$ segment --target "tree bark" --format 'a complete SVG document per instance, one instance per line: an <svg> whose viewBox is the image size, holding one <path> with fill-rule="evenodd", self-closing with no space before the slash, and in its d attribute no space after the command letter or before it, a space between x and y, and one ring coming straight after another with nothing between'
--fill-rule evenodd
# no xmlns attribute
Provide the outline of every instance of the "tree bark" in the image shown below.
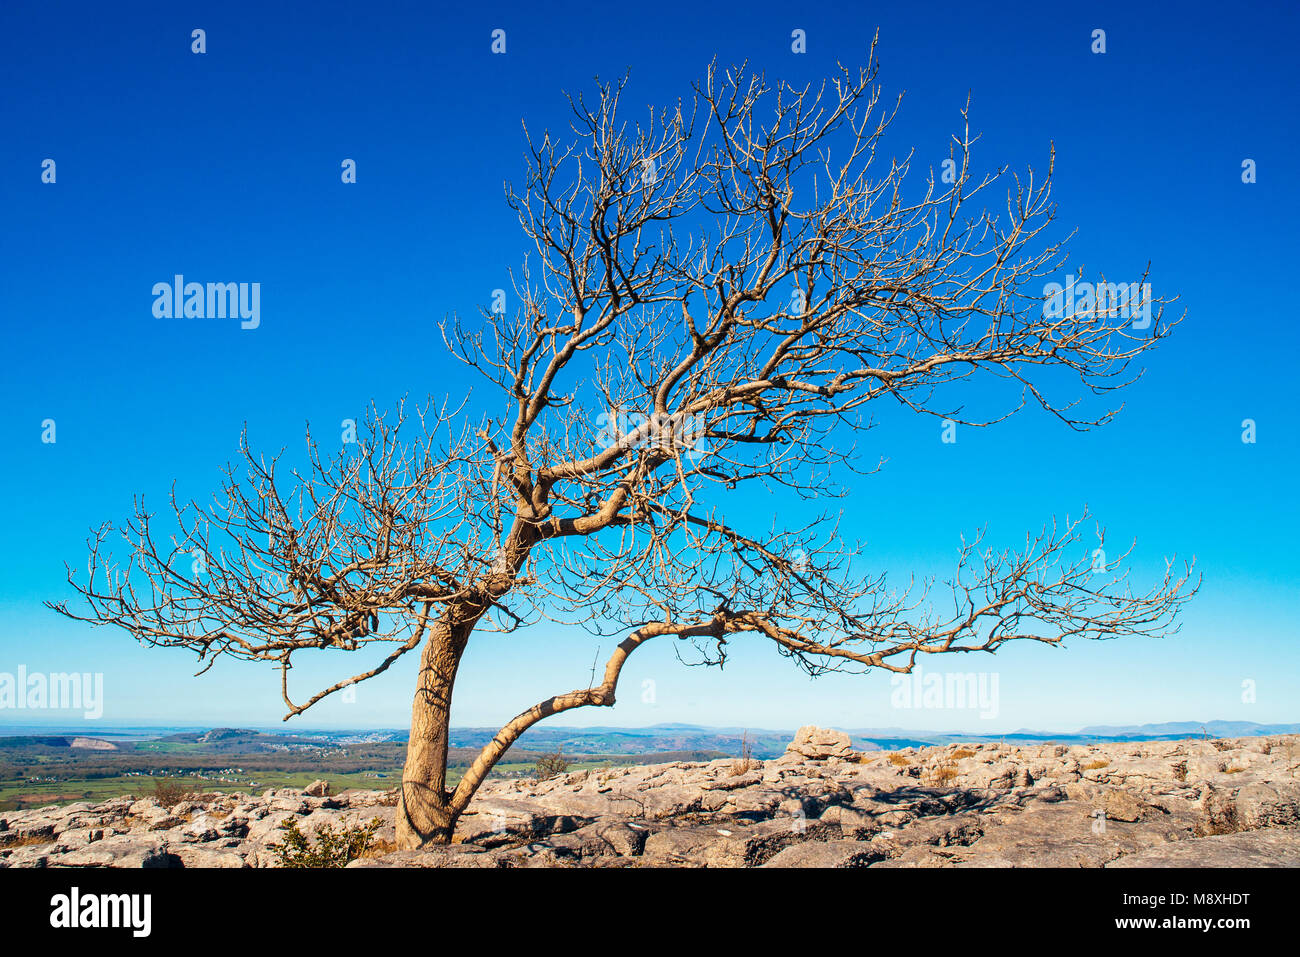
<svg viewBox="0 0 1300 957"><path fill-rule="evenodd" d="M646 625L620 643L608 662L602 685L552 697L517 716L488 743L453 792L446 788L450 709L456 673L468 638L481 613L461 617L450 609L433 629L424 648L412 715L412 723L396 819L397 848L407 850L451 843L457 821L494 765L527 728L550 715L581 706L613 706L620 671L629 654L648 638L667 633L692 635L718 632L716 622L688 627L667 623Z"/></svg>
<svg viewBox="0 0 1300 957"><path fill-rule="evenodd" d="M456 674L473 622L457 622L449 612L433 629L424 647L413 705L411 726L396 818L396 842L399 849L405 850L450 843L461 808L454 808L446 784L451 701Z"/></svg>
<svg viewBox="0 0 1300 957"><path fill-rule="evenodd" d="M451 704L457 670L471 634L492 603L509 592L538 535L533 522L516 522L501 547L482 590L448 606L433 629L422 651L421 665L412 708L412 720L396 818L396 841L399 849L408 850L451 843L458 819L478 786L449 793L446 784Z"/></svg>

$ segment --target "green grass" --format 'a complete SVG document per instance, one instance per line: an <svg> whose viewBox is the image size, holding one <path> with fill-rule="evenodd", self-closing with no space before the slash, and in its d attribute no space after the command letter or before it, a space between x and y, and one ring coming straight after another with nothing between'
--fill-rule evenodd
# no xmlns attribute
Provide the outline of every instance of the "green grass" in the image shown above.
<svg viewBox="0 0 1300 957"><path fill-rule="evenodd" d="M160 753L181 753L204 752L208 750L205 745L194 742L148 741L136 743L135 748L139 751L148 751Z"/></svg>
<svg viewBox="0 0 1300 957"><path fill-rule="evenodd" d="M99 802L126 795L144 797L153 796L156 781L163 775L151 776L120 776L89 779L71 779L54 782L0 781L0 811L85 801ZM282 773L260 772L250 776L258 782L255 788L245 783L235 784L187 775L166 775L167 780L175 780L212 792L259 794L269 788L293 787L302 789L319 778L328 781L334 794L347 789L385 790L398 787L402 768L395 767L381 772L386 777L376 778L373 772L298 772ZM532 776L533 762L503 763L494 768L493 776L512 775ZM611 761L577 761L570 766L568 773L611 766ZM453 787L463 775L465 768L449 768L447 777L448 785ZM636 763L629 758L625 763Z"/></svg>

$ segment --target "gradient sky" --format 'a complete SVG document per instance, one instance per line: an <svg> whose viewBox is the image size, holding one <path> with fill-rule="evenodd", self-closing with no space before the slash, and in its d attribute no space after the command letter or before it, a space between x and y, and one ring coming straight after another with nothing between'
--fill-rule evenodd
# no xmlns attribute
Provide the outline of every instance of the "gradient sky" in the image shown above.
<svg viewBox="0 0 1300 957"><path fill-rule="evenodd" d="M1078 226L1074 257L1113 278L1138 278L1149 260L1156 295L1181 294L1189 319L1154 353L1117 422L1081 436L1037 413L942 444L937 421L886 408L863 448L887 468L852 485L844 531L868 542L867 561L902 575L950 572L960 536L987 524L990 543L1012 546L1047 520L1091 506L1115 543L1137 538L1133 570L1140 584L1170 555L1195 556L1206 581L1175 639L1008 648L996 656L925 664L999 675L999 714L891 708L888 675L807 679L758 638L736 642L725 672L678 665L671 644L645 646L626 667L618 707L569 713L562 723L887 726L988 731L1173 720L1299 721L1297 439L1295 275L1297 206L1296 11L1290 4L745 4L742 16L698 4L542 4L316 3L292 11L246 2L98 5L7 1L0 12L0 308L6 341L0 445L0 670L103 672L105 723L274 725L281 716L277 672L261 665L224 664L198 680L185 652L143 649L124 634L68 623L40 605L68 595L62 563L83 563L89 527L128 515L134 492L161 506L173 480L182 497L206 497L247 421L255 448L300 447L305 421L327 433L373 400L388 406L405 393L464 395L470 374L444 354L436 323L453 312L472 318L525 251L501 184L523 173L521 126L564 128L562 95L631 69L630 102L663 104L684 95L714 55L800 84L862 62L876 26L885 94L907 93L888 145L898 155L916 147L915 178L942 161L969 90L979 167L1043 165L1054 140L1059 231ZM452 721L459 725L497 725L540 698L586 684L595 650L586 634L542 626L522 634L476 638L463 664ZM261 328L241 332L237 322L155 319L150 288L180 272L196 280L262 283ZM307 727L405 726L409 718L414 656L344 701L326 702L296 721ZM352 659L296 669L304 684L343 677ZM76 720L69 712L0 712L0 723ZM727 508L771 512L774 500L756 495ZM489 53L492 29L507 30L507 54ZM357 160L358 183L340 183L342 159ZM194 27L207 30L207 54L189 52ZM1107 30L1107 53L1089 52L1094 28ZM807 31L807 54L790 52L793 29ZM57 161L57 183L41 183L43 159ZM1258 442L1241 442L1244 418L1257 421ZM57 443L40 442L45 418L57 421ZM1245 158L1257 161L1258 183L1241 182ZM654 681L654 704L640 700L644 681Z"/></svg>

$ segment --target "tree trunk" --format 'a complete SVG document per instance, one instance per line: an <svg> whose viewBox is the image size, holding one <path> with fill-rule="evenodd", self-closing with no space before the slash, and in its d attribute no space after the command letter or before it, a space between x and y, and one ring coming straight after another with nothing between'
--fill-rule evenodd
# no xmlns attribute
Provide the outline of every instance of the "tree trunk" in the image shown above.
<svg viewBox="0 0 1300 957"><path fill-rule="evenodd" d="M454 810L446 784L450 710L455 677L472 623L456 623L449 615L435 626L423 649L417 687L413 702L411 726L396 818L396 840L398 848L405 850L450 843L461 808Z"/></svg>
<svg viewBox="0 0 1300 957"><path fill-rule="evenodd" d="M446 608L423 648L420 672L412 708L412 720L396 818L397 848L405 850L451 843L456 823L477 787L465 789L457 801L446 787L446 777L452 695L457 671L470 635L492 603L510 590L537 534L530 523L516 524L499 552L484 592Z"/></svg>

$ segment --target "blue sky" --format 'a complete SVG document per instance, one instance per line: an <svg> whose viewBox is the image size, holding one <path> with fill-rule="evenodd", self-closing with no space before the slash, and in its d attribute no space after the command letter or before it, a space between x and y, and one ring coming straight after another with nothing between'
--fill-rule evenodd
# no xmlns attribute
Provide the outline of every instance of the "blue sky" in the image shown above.
<svg viewBox="0 0 1300 957"><path fill-rule="evenodd" d="M1019 648L933 667L998 673L999 714L892 708L888 675L807 679L758 639L737 643L725 672L679 666L670 645L646 645L627 666L619 707L573 713L564 723L885 726L988 731L1188 719L1297 720L1300 683L1295 608L1299 597L1295 359L1300 340L1291 300L1297 247L1296 12L1285 5L1081 3L972 5L746 4L744 16L695 4L484 4L447 12L428 4L312 4L310 13L244 3L39 4L12 0L1 10L0 307L6 338L0 482L0 670L103 672L106 723L275 724L281 715L276 672L256 665L227 665L194 680L192 659L59 619L40 602L68 596L62 562L81 563L90 526L127 515L134 492L160 505L174 480L183 497L207 496L247 421L255 447L298 447L306 421L323 430L405 394L465 394L470 374L443 353L436 323L454 312L471 318L525 251L501 184L522 174L520 123L561 129L568 109L561 95L631 69L633 103L665 103L685 94L711 58L751 65L798 84L862 62L876 27L885 94L907 93L888 145L897 154L916 148L916 176L942 160L969 90L979 165L1043 166L1054 140L1060 231L1078 226L1073 255L1093 270L1136 278L1150 259L1156 294L1181 294L1190 318L1151 358L1122 415L1107 428L1081 436L1036 413L941 444L936 421L886 409L863 449L890 459L882 473L853 482L844 530L869 542L867 561L902 574L950 571L960 535L987 524L993 544L1013 544L1048 519L1091 506L1116 542L1136 537L1135 574L1155 572L1165 555L1195 556L1206 580L1176 639ZM523 634L477 638L461 670L454 723L496 725L542 697L585 684L595 652L587 635L544 626ZM174 276L262 283L261 324L154 318L151 287ZM409 715L414 659L359 689L355 703L327 702L300 720L307 726L404 726ZM344 676L337 658L302 681ZM342 159L357 160L357 184L340 183ZM489 52L494 28L506 29L507 54ZM192 29L207 31L207 53L191 54ZM807 54L791 53L790 32L806 30ZM1089 52L1095 28L1106 30L1106 54ZM43 419L56 420L57 443L41 443ZM43 159L57 161L57 182L41 183ZM1244 418L1257 421L1257 442L1241 442ZM1256 160L1258 182L1241 182L1245 158ZM771 512L772 500L755 497L736 506ZM24 716L67 723L68 712Z"/></svg>

